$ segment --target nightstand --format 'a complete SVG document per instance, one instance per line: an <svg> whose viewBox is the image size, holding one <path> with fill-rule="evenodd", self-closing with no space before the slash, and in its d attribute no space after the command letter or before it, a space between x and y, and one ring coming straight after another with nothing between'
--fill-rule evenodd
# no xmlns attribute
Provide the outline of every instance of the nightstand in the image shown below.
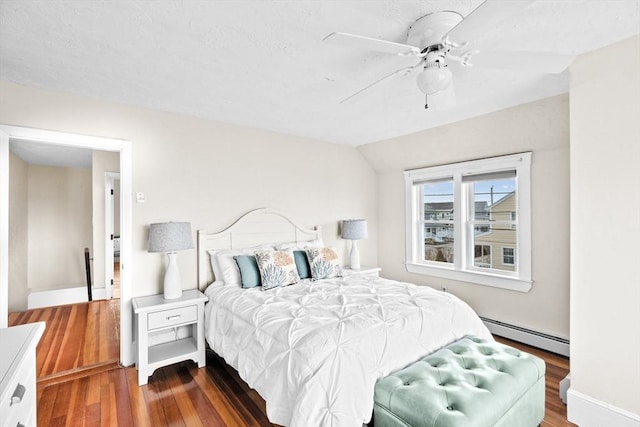
<svg viewBox="0 0 640 427"><path fill-rule="evenodd" d="M148 378L158 368L186 360L192 360L197 363L199 367L205 367L204 318L204 303L209 299L198 290L183 291L182 297L170 300L165 300L162 295L155 295L133 298L132 303L136 327L137 358L138 380L139 385L147 384ZM171 334L173 329L174 339L156 344L150 339L169 332ZM185 326L191 329L191 335L178 339L178 328Z"/></svg>
<svg viewBox="0 0 640 427"><path fill-rule="evenodd" d="M379 277L379 273L382 269L380 267L362 266L359 270L354 270L347 266L343 267L343 277L347 277L359 275Z"/></svg>

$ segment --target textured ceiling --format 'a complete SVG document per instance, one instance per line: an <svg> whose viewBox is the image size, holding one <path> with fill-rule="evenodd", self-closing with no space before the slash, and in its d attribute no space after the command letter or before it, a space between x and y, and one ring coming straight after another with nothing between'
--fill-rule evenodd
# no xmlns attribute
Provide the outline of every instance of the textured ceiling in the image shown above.
<svg viewBox="0 0 640 427"><path fill-rule="evenodd" d="M465 15L481 4L481 0L381 1L122 1L0 0L0 80L89 96L117 102L197 116L337 143L357 145L414 132L568 91L568 72L558 75L469 68L451 65L458 105L445 111L423 110L423 98L412 77L391 78L374 89L341 105L339 101L396 69L413 64L416 60L322 43L322 39L331 32L340 31L404 43L408 28L415 19L434 11L453 10ZM538 0L517 17L488 33L476 46L486 50L525 50L577 54L587 52L640 33L640 0ZM623 58L614 66L625 66Z"/></svg>
<svg viewBox="0 0 640 427"><path fill-rule="evenodd" d="M14 153L28 164L61 167L71 167L92 168L92 162L93 150L89 149L67 146L55 145L39 142L23 140L10 140L10 151Z"/></svg>

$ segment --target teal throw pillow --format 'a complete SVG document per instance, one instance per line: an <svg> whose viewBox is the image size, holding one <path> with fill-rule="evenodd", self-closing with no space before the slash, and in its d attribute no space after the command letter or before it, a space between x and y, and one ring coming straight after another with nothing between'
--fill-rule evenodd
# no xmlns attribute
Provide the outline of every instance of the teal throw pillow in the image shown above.
<svg viewBox="0 0 640 427"><path fill-rule="evenodd" d="M312 277L310 267L307 256L305 251L299 250L293 250L294 259L300 279L307 279Z"/></svg>
<svg viewBox="0 0 640 427"><path fill-rule="evenodd" d="M241 280L241 284L242 288L251 288L261 286L261 281L260 272L256 260L254 256L246 255L233 256L240 271Z"/></svg>

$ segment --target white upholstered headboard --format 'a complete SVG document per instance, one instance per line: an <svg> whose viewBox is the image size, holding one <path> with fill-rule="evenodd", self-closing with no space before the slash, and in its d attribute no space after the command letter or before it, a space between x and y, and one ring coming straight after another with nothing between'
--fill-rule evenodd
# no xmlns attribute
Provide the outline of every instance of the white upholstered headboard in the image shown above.
<svg viewBox="0 0 640 427"><path fill-rule="evenodd" d="M198 230L197 235L198 269L198 287L202 290L213 281L213 276L208 251L214 249L238 249L271 243L294 242L304 242L322 238L321 227L317 226L309 229L301 227L279 211L268 208L258 208L243 215L227 228L219 232L209 233L205 230Z"/></svg>

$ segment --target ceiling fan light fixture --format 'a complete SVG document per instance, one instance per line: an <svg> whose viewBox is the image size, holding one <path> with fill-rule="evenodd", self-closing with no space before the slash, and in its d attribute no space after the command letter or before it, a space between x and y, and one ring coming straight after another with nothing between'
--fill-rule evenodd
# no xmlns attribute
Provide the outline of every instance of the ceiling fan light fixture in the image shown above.
<svg viewBox="0 0 640 427"><path fill-rule="evenodd" d="M442 65L439 61L438 62L430 63L425 66L424 71L417 76L416 81L418 87L425 95L433 95L441 92L447 89L451 85L452 79L452 74L446 65Z"/></svg>

